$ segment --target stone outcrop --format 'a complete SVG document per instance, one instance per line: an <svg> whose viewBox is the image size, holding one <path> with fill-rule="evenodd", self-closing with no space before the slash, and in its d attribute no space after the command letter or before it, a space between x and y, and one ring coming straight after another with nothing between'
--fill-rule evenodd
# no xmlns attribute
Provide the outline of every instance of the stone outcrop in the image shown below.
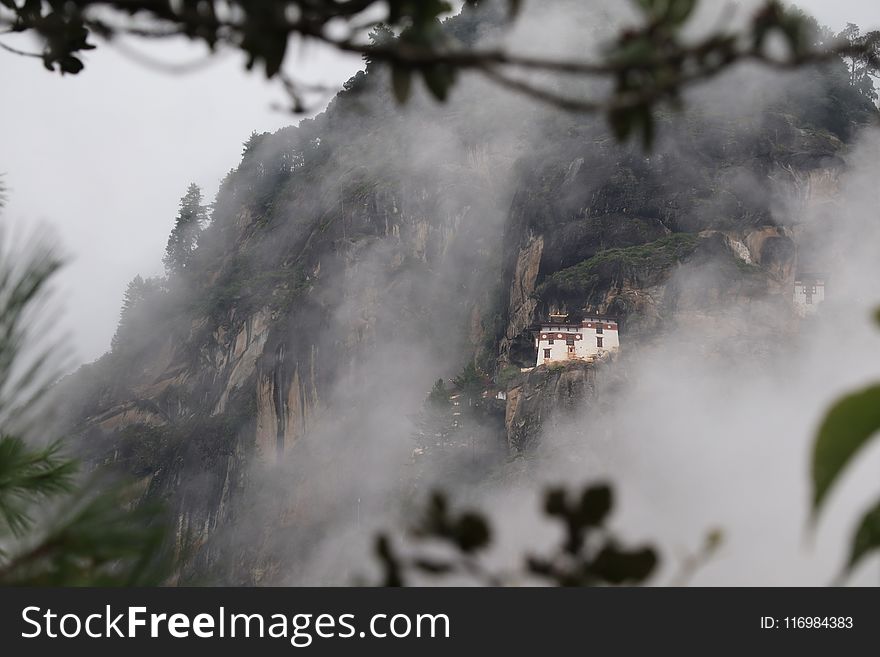
<svg viewBox="0 0 880 657"><path fill-rule="evenodd" d="M507 403L505 421L509 447L513 453L527 452L537 445L545 431L552 431L554 422L575 411L582 412L597 396L597 372L608 366L604 363L598 364L573 361L568 363L557 363L539 366L528 372L520 383L507 391Z"/></svg>

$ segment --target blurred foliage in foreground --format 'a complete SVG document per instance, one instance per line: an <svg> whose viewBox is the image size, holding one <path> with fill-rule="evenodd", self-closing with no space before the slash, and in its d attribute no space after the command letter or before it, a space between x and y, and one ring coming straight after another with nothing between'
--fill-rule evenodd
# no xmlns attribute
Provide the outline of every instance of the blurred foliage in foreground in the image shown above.
<svg viewBox="0 0 880 657"><path fill-rule="evenodd" d="M814 520L827 500L832 487L839 479L844 470L854 462L856 458L880 433L880 383L875 383L861 390L849 394L835 402L822 421L814 446L812 468ZM852 540L848 562L845 571L850 572L863 558L880 549L880 498L865 513ZM876 322L880 323L880 310L875 315Z"/></svg>
<svg viewBox="0 0 880 657"><path fill-rule="evenodd" d="M247 67L261 66L268 77L280 79L295 111L306 111L301 95L310 89L283 71L291 43L298 39L324 43L336 49L390 65L393 94L403 103L409 95L413 77L420 76L429 92L440 101L445 100L461 72L470 71L511 90L570 111L603 113L619 140L638 136L650 147L655 128L655 111L659 105L680 106L685 88L715 76L744 61L782 69L849 58L853 86L873 94L869 78L880 68L880 33L848 30L838 35L818 35L818 25L804 13L777 0L765 0L742 29L730 29L731 20L723 21L713 32L694 40L687 33L701 4L698 0L631 0L638 20L612 37L600 54L590 59L531 56L509 49L486 49L471 41L453 38L443 24L455 8L445 0L265 0L261 2L218 0L173 3L150 0L57 2L0 0L0 30L35 35L43 48L38 52L22 51L0 41L3 50L41 60L46 69L77 75L85 66L81 53L95 48L93 35L109 42L125 36L155 40L183 36L207 46L212 52L227 47L246 54ZM465 0L463 12L482 11L495 25L509 23L521 13L521 1ZM572 86L546 77L605 80L612 92L595 96L571 96L564 90ZM542 2L528 5L528 11L539 17L562 7L574 12L576 4ZM537 81L527 74L538 72L544 76Z"/></svg>
<svg viewBox="0 0 880 657"><path fill-rule="evenodd" d="M108 484L93 478L87 481L78 476L77 462L63 456L58 441L40 447L33 437L39 430L37 416L43 407L52 379L46 368L54 351L48 350L31 355L35 347L25 339L47 282L60 265L50 251L37 247L19 261L5 249L0 256L0 586L154 585L164 582L170 575L172 561L166 549L166 532L159 508L137 504L133 493L118 484Z"/></svg>
<svg viewBox="0 0 880 657"><path fill-rule="evenodd" d="M515 572L499 572L489 569L481 558L491 546L493 534L489 521L482 513L471 511L457 512L452 510L445 495L434 492L420 522L413 528L410 538L416 543L400 550L388 535L377 536L376 554L382 568L382 585L387 586L403 586L414 583L413 577L422 578L446 577L450 583L464 582L488 586L516 585L530 583L557 586L641 585L654 574L659 562L657 551L652 546L624 547L609 529L607 522L613 506L612 488L604 484L585 488L579 495L571 495L563 488L550 489L545 496L543 510L547 517L562 526L562 539L557 547L546 554L526 554L521 565ZM708 540L705 557L712 553L720 540L720 534L713 533Z"/></svg>

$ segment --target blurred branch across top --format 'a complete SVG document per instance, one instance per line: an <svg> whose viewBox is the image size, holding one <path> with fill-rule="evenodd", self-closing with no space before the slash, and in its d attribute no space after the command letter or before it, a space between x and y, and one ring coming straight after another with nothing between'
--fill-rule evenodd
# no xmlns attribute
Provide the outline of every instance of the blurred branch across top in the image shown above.
<svg viewBox="0 0 880 657"><path fill-rule="evenodd" d="M12 53L41 59L47 69L75 75L85 68L80 53L95 48L92 37L110 41L124 35L153 39L184 36L207 45L214 52L223 47L245 52L248 67L261 66L269 78L278 78L290 96L293 111L306 111L301 94L309 89L295 81L282 70L293 37L322 42L344 52L360 54L370 61L386 62L392 69L392 87L400 103L408 99L413 75L420 75L431 93L439 100L445 99L459 72L472 70L507 88L569 111L604 113L619 140L639 135L650 146L655 108L663 102L677 106L684 88L715 76L739 62L755 62L775 68L787 69L844 58L857 63L862 76L870 77L880 70L880 32L823 34L811 17L776 0L767 0L739 32L721 28L696 40L685 39L684 30L699 5L699 0L632 0L640 21L610 39L599 58L568 59L520 54L509 49L488 49L458 42L440 22L455 9L443 0L126 0L0 0L0 48ZM566 94L526 73L543 73L610 81L610 92L584 97ZM43 49L30 53L2 41L2 34L29 33L37 37ZM508 0L504 6L505 20L512 21L522 9L520 0ZM487 0L465 0L465 12L487 4Z"/></svg>

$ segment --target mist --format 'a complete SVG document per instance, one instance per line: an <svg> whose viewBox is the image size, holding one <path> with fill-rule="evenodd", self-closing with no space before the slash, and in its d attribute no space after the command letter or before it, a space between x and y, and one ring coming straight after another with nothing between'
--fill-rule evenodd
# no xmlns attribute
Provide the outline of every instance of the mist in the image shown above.
<svg viewBox="0 0 880 657"><path fill-rule="evenodd" d="M364 93L332 102L327 114L285 129L288 118L242 116L204 160L194 138L181 162L176 138L142 162L134 147L98 151L93 169L110 198L102 199L76 180L73 213L101 217L74 227L86 242L67 237L79 256L63 289L89 290L90 304L71 296L80 351L87 359L106 350L125 281L136 273L155 274L178 199L192 177L212 192L251 129L277 131L258 142L235 180L220 191L204 244L205 280L222 281L234 253L238 272L285 272L294 289L286 316L248 287L216 327L182 283L169 304L143 322L137 336L145 382L114 379L101 393L115 403L165 393L169 381L197 394L162 397L163 412L175 422L190 412L223 419L237 396L256 390L257 415L237 439L256 433L255 457L241 473L229 465L245 447L211 454L225 469L220 477L203 465L190 477L161 473L185 490L180 526L209 527L199 575L221 569L224 583L343 585L376 579L372 545L377 531L402 532L432 487L447 490L455 503L484 509L499 533L487 562L501 570L558 538L538 507L545 486L609 481L617 494L613 527L629 540L657 545L663 565L651 584L674 584L685 560L714 528L723 531L723 548L687 581L696 585L825 585L839 575L856 519L880 490L880 450L876 444L846 476L813 529L809 523L809 455L817 423L834 397L877 378L880 335L868 317L880 300L867 283L877 279L877 130L865 129L846 150L833 195L777 169L769 187L762 171L730 170L728 187L773 209L771 227L798 246L796 266L831 272L829 296L817 318L797 322L788 309L792 271L781 272L759 296L729 290L718 262L697 260L680 265L656 291L664 322L630 325L618 362L597 366L599 398L547 419L536 450L512 455L490 421L467 427L470 443L424 459L417 454L413 438L426 396L436 379L451 380L469 361L492 362L493 304L510 293L505 250L531 165L553 134L575 120L468 74L461 77L446 105L437 105L418 81L407 107L396 107L388 95L387 73L379 69ZM760 123L761 112L793 89L808 99L815 90L809 74L780 75L744 66L687 96L687 110L664 121L656 148L645 160L673 162L675 185L699 179L703 165L678 138L690 121ZM510 34L484 33L479 39L553 44L558 54L593 52L630 16L615 3L595 3L603 25L584 42L583 31L595 14L571 22L567 7L541 11L532 2ZM296 179L298 163L281 182L266 179L263 169L294 152L320 166L314 179ZM177 367L177 334L194 341L200 329L214 336L217 346L195 345L195 374ZM9 215L61 213L61 208L30 210L38 185L18 185L13 177ZM741 237L699 213L676 220L731 243ZM848 584L877 584L877 558L865 562ZM607 140L601 117L582 121L598 148ZM634 156L636 145L602 150L607 165ZM240 199L262 192L270 199L260 217ZM694 30L712 29L722 9L709 8ZM132 183L136 193L114 188L109 171ZM148 140L148 132L122 125L113 131ZM219 499L224 512L192 512ZM143 420L144 410L126 407L123 416ZM144 232L130 231L129 206ZM104 244L101 259L89 261L95 244ZM384 120L360 125L358 116L379 116ZM723 211L713 198L702 211ZM118 162L138 163L120 175Z"/></svg>

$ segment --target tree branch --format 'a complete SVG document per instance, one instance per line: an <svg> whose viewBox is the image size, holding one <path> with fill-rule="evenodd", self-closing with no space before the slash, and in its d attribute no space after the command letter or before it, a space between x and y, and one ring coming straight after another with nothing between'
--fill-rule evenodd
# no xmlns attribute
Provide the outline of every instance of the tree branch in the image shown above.
<svg viewBox="0 0 880 657"><path fill-rule="evenodd" d="M0 42L0 49L4 50L13 54L20 56L38 58L42 58L42 55L38 53L34 53L20 50L3 43L4 42Z"/></svg>

